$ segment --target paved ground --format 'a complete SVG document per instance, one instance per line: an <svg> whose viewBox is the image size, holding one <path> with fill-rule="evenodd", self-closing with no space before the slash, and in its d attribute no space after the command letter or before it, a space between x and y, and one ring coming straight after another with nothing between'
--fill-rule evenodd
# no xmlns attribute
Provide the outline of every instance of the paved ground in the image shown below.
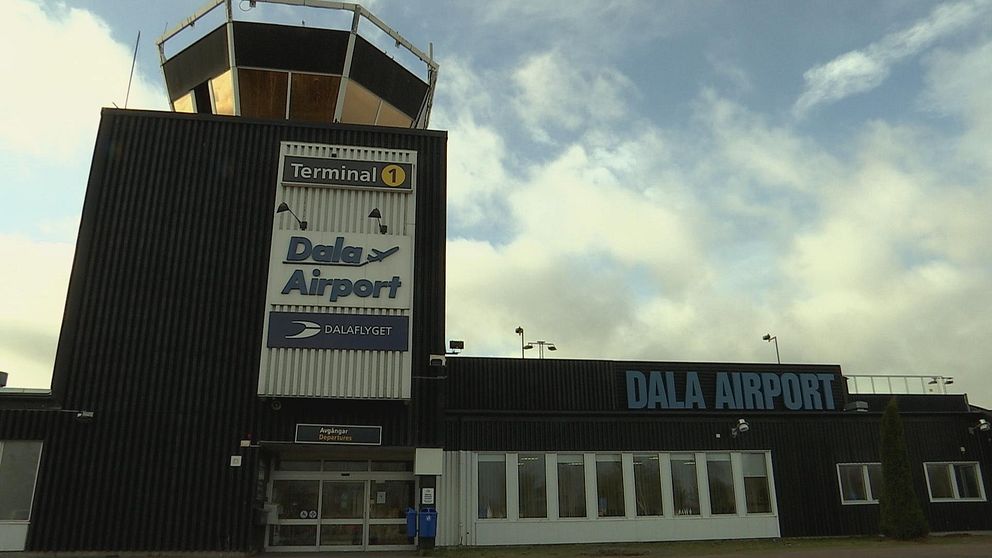
<svg viewBox="0 0 992 558"><path fill-rule="evenodd" d="M656 544L634 547L575 546L479 548L440 550L432 554L436 558L540 558L546 556L557 558L663 558L684 556L694 558L992 558L992 536L958 537L952 541L932 537L929 541L917 543L854 542L849 545L838 539L812 548L802 540L794 543L804 548L788 548L792 542L781 540L782 547L735 550L727 548L709 549L685 548L674 545ZM74 553L70 552L42 553L0 552L0 558L153 558L174 557L195 558L197 553L92 553ZM267 553L254 555L258 558L410 558L423 556L415 552L322 552L318 553ZM230 558L231 553L204 553L203 557L218 558Z"/></svg>

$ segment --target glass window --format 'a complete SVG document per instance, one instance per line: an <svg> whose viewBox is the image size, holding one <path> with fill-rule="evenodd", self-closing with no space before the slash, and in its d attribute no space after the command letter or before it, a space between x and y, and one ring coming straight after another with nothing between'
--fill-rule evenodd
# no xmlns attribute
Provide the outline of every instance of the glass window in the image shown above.
<svg viewBox="0 0 992 558"><path fill-rule="evenodd" d="M520 454L518 458L519 518L543 518L547 517L545 458L544 454Z"/></svg>
<svg viewBox="0 0 992 558"><path fill-rule="evenodd" d="M406 472L413 471L413 461L372 461L372 471L402 471Z"/></svg>
<svg viewBox="0 0 992 558"><path fill-rule="evenodd" d="M369 516L374 519L386 518L403 519L408 508L415 506L415 487L413 481L395 480L397 481L375 481L371 483L370 507Z"/></svg>
<svg viewBox="0 0 992 558"><path fill-rule="evenodd" d="M983 491L980 470L977 463L926 463L925 465L931 500L984 500L985 496Z"/></svg>
<svg viewBox="0 0 992 558"><path fill-rule="evenodd" d="M332 123L333 119L341 77L298 73L293 73L291 80L289 115L290 120L323 123Z"/></svg>
<svg viewBox="0 0 992 558"><path fill-rule="evenodd" d="M313 546L317 544L317 525L270 525L270 531L269 544L273 546Z"/></svg>
<svg viewBox="0 0 992 558"><path fill-rule="evenodd" d="M173 107L175 112L182 113L196 113L192 91L173 101Z"/></svg>
<svg viewBox="0 0 992 558"><path fill-rule="evenodd" d="M280 460L276 462L276 470L281 471L320 471L321 467L321 462L318 460L307 461L309 460Z"/></svg>
<svg viewBox="0 0 992 558"><path fill-rule="evenodd" d="M876 463L874 464L867 464L866 466L869 482L869 487L870 495L873 500L878 501L881 493L881 485L882 479L881 468L881 464Z"/></svg>
<svg viewBox="0 0 992 558"><path fill-rule="evenodd" d="M930 491L930 495L931 499L954 499L954 493L948 468L946 464L926 464L926 470Z"/></svg>
<svg viewBox="0 0 992 558"><path fill-rule="evenodd" d="M586 517L584 457L580 455L558 455L557 462L558 484L559 518Z"/></svg>
<svg viewBox="0 0 992 558"><path fill-rule="evenodd" d="M405 524L386 524L382 525L369 525L369 545L406 545L410 544L407 537Z"/></svg>
<svg viewBox="0 0 992 558"><path fill-rule="evenodd" d="M323 460L323 470L330 472L344 472L369 471L369 461L365 460Z"/></svg>
<svg viewBox="0 0 992 558"><path fill-rule="evenodd" d="M715 515L736 513L736 504L732 465L729 454L707 454L707 472L711 511Z"/></svg>
<svg viewBox="0 0 992 558"><path fill-rule="evenodd" d="M239 69L238 74L242 116L257 118L285 119L288 82L288 73L262 70Z"/></svg>
<svg viewBox="0 0 992 558"><path fill-rule="evenodd" d="M663 515L662 493L660 470L660 458L658 454L634 454L633 459L634 483L636 506L636 515L641 516L658 516Z"/></svg>
<svg viewBox="0 0 992 558"><path fill-rule="evenodd" d="M385 126L407 128L411 127L413 119L409 116L383 101L380 107L376 124L380 126Z"/></svg>
<svg viewBox="0 0 992 558"><path fill-rule="evenodd" d="M335 525L320 525L320 544L323 546L345 546L343 545L355 546L363 544L363 524Z"/></svg>
<svg viewBox="0 0 992 558"><path fill-rule="evenodd" d="M229 69L220 75L210 80L210 88L213 105L213 110L214 114L225 115L234 115L234 105L233 82L232 71Z"/></svg>
<svg viewBox="0 0 992 558"><path fill-rule="evenodd" d="M746 504L748 513L771 513L771 505L766 465L765 454L744 453L742 457L745 495Z"/></svg>
<svg viewBox="0 0 992 558"><path fill-rule="evenodd" d="M365 481L325 481L322 486L321 519L362 519L364 514ZM303 482L301 481L289 481L293 482ZM280 518L284 517L280 513Z"/></svg>
<svg viewBox="0 0 992 558"><path fill-rule="evenodd" d="M978 499L982 498L978 482L977 464L957 464L952 466L959 498Z"/></svg>
<svg viewBox="0 0 992 558"><path fill-rule="evenodd" d="M867 464L838 464L838 472L842 502L846 504L856 503L877 503L881 488L881 465L876 463Z"/></svg>
<svg viewBox="0 0 992 558"><path fill-rule="evenodd" d="M621 517L625 515L623 480L622 468L620 455L596 455L596 462L598 517Z"/></svg>
<svg viewBox="0 0 992 558"><path fill-rule="evenodd" d="M695 458L693 454L673 454L671 458L672 479L675 515L700 515L700 510L698 496L698 487Z"/></svg>
<svg viewBox="0 0 992 558"><path fill-rule="evenodd" d="M349 80L347 84L341 120L343 123L374 124L379 110L380 100L378 97L363 87L353 80Z"/></svg>
<svg viewBox="0 0 992 558"><path fill-rule="evenodd" d="M28 521L30 516L35 484L42 445L41 441L6 441L0 443L0 520L17 521Z"/></svg>
<svg viewBox="0 0 992 558"><path fill-rule="evenodd" d="M479 519L506 518L506 482L505 455L480 455L478 467L478 491Z"/></svg>
<svg viewBox="0 0 992 558"><path fill-rule="evenodd" d="M272 501L277 505L279 519L317 519L319 481L289 480L274 480L273 485Z"/></svg>

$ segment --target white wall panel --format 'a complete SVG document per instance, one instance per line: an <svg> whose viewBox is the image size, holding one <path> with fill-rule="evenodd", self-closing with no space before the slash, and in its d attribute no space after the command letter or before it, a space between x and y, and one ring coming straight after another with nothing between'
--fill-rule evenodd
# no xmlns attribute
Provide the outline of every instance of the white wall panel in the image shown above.
<svg viewBox="0 0 992 558"><path fill-rule="evenodd" d="M259 375L258 394L263 396L389 399L408 399L411 394L411 352L406 351L278 348L267 347L268 315L270 311L407 316L410 320L408 343L412 343L412 308L364 308L356 305L369 299L355 299L355 306L347 306L348 302L302 305L274 304L271 290L266 302ZM283 142L281 155L406 163L414 165L412 192L363 188L305 185L286 185L281 182L282 169L276 187L276 205L284 201L303 220L308 222L307 233L379 234L377 220L368 218L371 208L378 208L388 229L385 237L405 237L412 248L415 240L416 152L412 151ZM287 212L274 215L274 231L299 231L297 221ZM410 271L403 279L403 289L413 290L412 253Z"/></svg>

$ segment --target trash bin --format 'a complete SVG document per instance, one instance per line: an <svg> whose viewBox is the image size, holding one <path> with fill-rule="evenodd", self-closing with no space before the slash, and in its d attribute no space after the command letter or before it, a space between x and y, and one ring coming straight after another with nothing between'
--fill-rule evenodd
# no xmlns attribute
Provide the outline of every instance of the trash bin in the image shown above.
<svg viewBox="0 0 992 558"><path fill-rule="evenodd" d="M419 529L421 538L432 539L436 538L437 526L437 518L438 514L435 508L421 508L419 515Z"/></svg>
<svg viewBox="0 0 992 558"><path fill-rule="evenodd" d="M411 507L406 510L406 533L410 543L412 543L414 538L417 536L417 527L418 513L416 509Z"/></svg>

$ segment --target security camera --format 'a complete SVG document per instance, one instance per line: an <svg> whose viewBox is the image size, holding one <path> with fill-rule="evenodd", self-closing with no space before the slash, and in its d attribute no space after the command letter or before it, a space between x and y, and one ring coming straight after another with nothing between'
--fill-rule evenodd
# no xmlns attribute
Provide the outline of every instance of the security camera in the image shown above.
<svg viewBox="0 0 992 558"><path fill-rule="evenodd" d="M89 421L93 420L94 416L94 411L78 411L75 416L76 419L82 421Z"/></svg>
<svg viewBox="0 0 992 558"><path fill-rule="evenodd" d="M977 427L980 432L986 433L992 431L992 423L989 423L989 421L983 418L984 419L979 419Z"/></svg>
<svg viewBox="0 0 992 558"><path fill-rule="evenodd" d="M446 359L445 355L431 354L429 357L429 365L432 367L444 367L446 364Z"/></svg>

